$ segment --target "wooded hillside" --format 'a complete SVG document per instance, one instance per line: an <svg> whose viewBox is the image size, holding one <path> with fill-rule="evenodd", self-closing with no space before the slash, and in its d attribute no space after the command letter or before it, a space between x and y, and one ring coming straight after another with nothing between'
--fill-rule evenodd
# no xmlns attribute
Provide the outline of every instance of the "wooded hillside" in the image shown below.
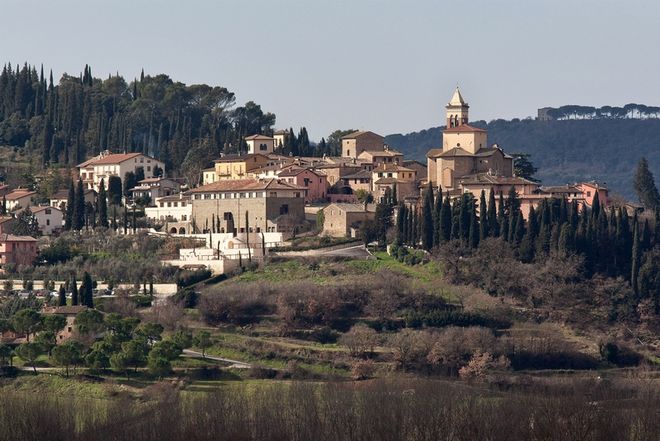
<svg viewBox="0 0 660 441"><path fill-rule="evenodd" d="M510 121L496 120L489 122L480 121L470 124L489 130L489 143L497 143L507 152L530 153L532 162L539 168L537 175L545 184L561 184L594 179L606 183L613 191L634 199L632 183L635 168L640 158L644 156L648 159L651 170L656 176L660 174L660 119L605 119L554 121L515 120ZM397 134L386 136L386 142L393 148L400 150L408 157L425 161L427 149L440 147L442 126L405 135Z"/></svg>

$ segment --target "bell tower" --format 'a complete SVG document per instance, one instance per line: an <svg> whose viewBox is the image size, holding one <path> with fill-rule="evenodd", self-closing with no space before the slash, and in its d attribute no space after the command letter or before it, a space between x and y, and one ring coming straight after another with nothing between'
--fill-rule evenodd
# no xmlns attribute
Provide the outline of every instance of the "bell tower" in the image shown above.
<svg viewBox="0 0 660 441"><path fill-rule="evenodd" d="M446 116L447 120L446 125L447 128L452 128L467 124L469 120L468 117L469 106L463 98L457 85L450 102L446 106Z"/></svg>

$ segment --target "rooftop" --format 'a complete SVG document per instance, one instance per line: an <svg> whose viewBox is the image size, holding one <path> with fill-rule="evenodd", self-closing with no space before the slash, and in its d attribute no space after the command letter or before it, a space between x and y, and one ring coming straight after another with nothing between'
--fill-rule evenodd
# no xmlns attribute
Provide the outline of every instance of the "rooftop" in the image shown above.
<svg viewBox="0 0 660 441"><path fill-rule="evenodd" d="M118 164L131 159L135 158L139 156L145 156L154 159L145 154L134 152L136 153L116 153L104 154L88 160L78 165L79 168L83 168L92 165L101 165Z"/></svg>
<svg viewBox="0 0 660 441"><path fill-rule="evenodd" d="M5 195L5 199L10 201L19 199L36 194L36 191L33 191L25 189L15 189L17 190L13 190Z"/></svg>
<svg viewBox="0 0 660 441"><path fill-rule="evenodd" d="M358 203L333 203L324 208L325 209L331 206L334 206L343 211L348 213L369 212L375 212L376 206L375 204L366 204L368 205Z"/></svg>
<svg viewBox="0 0 660 441"><path fill-rule="evenodd" d="M273 190L304 190L304 188L292 185L274 178L268 179L253 179L227 180L219 181L198 187L189 191L192 193L216 192L233 191Z"/></svg>
<svg viewBox="0 0 660 441"><path fill-rule="evenodd" d="M450 101L449 100L448 106L453 106L451 107L460 106L467 106L467 104L461 94L460 91L459 87L457 86Z"/></svg>
<svg viewBox="0 0 660 441"><path fill-rule="evenodd" d="M254 134L256 135L247 136L246 135L245 140L274 140L274 138L264 135L258 134Z"/></svg>
<svg viewBox="0 0 660 441"><path fill-rule="evenodd" d="M369 134L377 136L381 138L383 138L382 136L370 131L356 131L342 137L341 139L353 139Z"/></svg>
<svg viewBox="0 0 660 441"><path fill-rule="evenodd" d="M460 184L471 185L489 184L494 185L531 185L538 186L539 184L533 181L519 177L510 177L494 175L489 173L476 173L478 174L466 175L460 179Z"/></svg>
<svg viewBox="0 0 660 441"><path fill-rule="evenodd" d="M0 242L35 242L38 240L30 236L18 236L10 234L2 233L4 234L0 234Z"/></svg>
<svg viewBox="0 0 660 441"><path fill-rule="evenodd" d="M225 155L218 159L214 160L215 163L224 162L229 162L246 161L253 158L260 157L264 159L268 159L268 157L264 155L257 153L252 154L247 154L243 155L235 154Z"/></svg>
<svg viewBox="0 0 660 441"><path fill-rule="evenodd" d="M454 127L449 127L444 130L445 133L459 133L463 132L466 133L483 132L483 133L487 132L486 130L475 127L468 124L464 124Z"/></svg>

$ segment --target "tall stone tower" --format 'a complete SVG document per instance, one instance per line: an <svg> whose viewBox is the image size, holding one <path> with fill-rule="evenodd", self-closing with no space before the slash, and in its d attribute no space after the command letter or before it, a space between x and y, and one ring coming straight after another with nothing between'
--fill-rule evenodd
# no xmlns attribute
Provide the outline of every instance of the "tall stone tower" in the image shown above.
<svg viewBox="0 0 660 441"><path fill-rule="evenodd" d="M451 99L446 108L446 115L447 119L446 128L452 128L457 127L468 123L469 119L468 118L469 105L465 101L462 96L458 87L457 86Z"/></svg>

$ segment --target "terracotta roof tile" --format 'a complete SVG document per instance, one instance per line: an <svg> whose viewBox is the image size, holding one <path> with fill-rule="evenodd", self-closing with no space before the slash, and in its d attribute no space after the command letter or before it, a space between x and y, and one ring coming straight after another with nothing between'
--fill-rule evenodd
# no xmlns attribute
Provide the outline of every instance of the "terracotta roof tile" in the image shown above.
<svg viewBox="0 0 660 441"><path fill-rule="evenodd" d="M239 191L270 190L274 190L278 189L285 190L304 190L304 188L296 186L272 178L262 180L252 179L230 180L223 180L201 186L191 190L191 193L217 192L232 191Z"/></svg>

